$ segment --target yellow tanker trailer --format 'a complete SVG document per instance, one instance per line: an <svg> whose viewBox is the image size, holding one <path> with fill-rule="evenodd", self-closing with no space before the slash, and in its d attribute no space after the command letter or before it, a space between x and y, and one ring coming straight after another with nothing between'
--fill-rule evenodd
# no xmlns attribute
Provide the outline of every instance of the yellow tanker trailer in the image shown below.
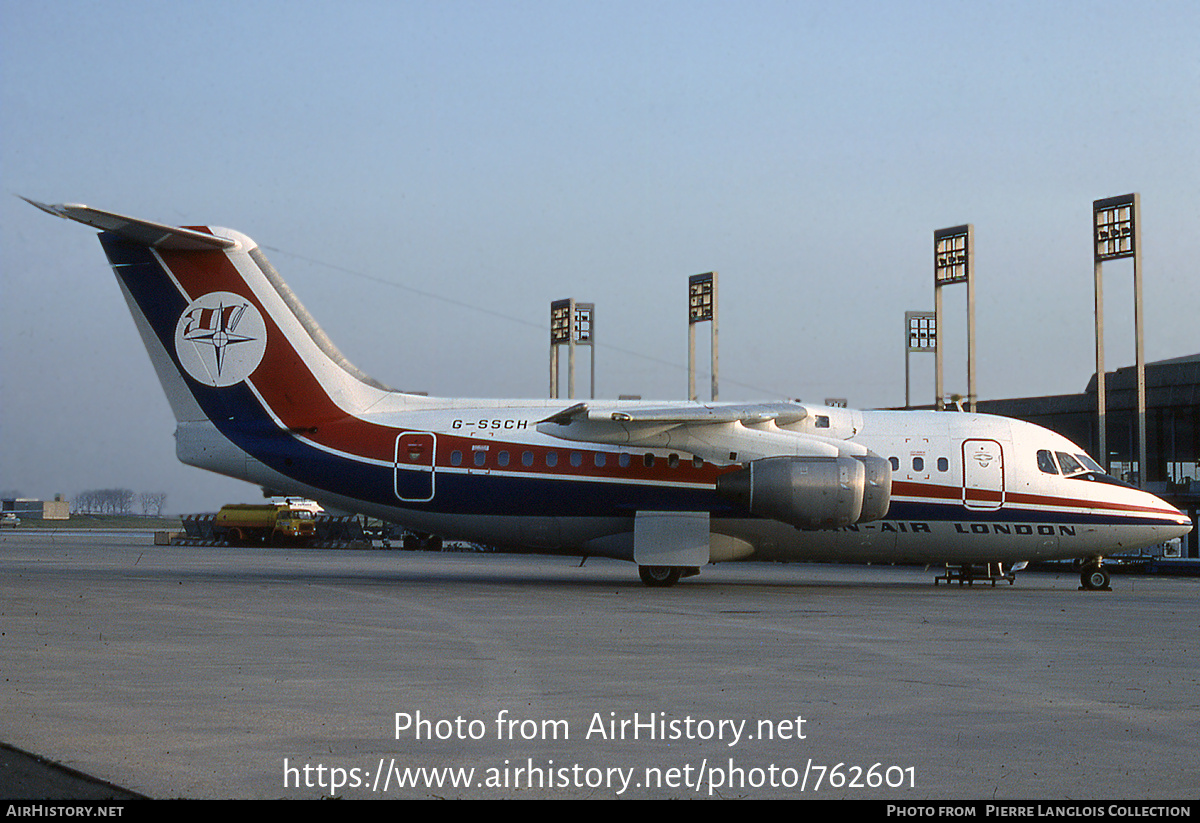
<svg viewBox="0 0 1200 823"><path fill-rule="evenodd" d="M317 532L314 512L309 508L285 504L230 504L222 507L216 516L212 535L219 540L225 540L232 545L292 543L297 544L307 544L316 538Z"/></svg>

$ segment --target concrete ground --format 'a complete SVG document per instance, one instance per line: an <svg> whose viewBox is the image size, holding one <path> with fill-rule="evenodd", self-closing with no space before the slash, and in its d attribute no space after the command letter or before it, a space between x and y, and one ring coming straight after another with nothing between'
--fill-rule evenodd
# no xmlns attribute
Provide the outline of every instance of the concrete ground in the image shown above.
<svg viewBox="0 0 1200 823"><path fill-rule="evenodd" d="M0 535L0 741L131 792L156 798L473 797L781 797L897 799L1186 799L1200 786L1200 603L1200 579L1114 576L1112 593L1080 592L1076 574L1022 573L1014 586L934 587L932 571L916 568L722 563L668 590L643 588L630 564L551 557L362 551L160 547L139 533L35 535L21 531ZM67 787L27 796L5 782L0 796L78 797Z"/></svg>

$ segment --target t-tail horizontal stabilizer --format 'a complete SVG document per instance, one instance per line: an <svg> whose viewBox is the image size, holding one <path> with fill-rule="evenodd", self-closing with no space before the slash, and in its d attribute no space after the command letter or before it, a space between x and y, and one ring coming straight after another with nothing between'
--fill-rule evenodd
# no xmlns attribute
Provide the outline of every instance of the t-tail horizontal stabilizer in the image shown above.
<svg viewBox="0 0 1200 823"><path fill-rule="evenodd" d="M138 243L162 249L194 251L229 249L237 245L234 241L191 229L170 226L95 209L81 204L48 205L23 197L25 201L47 213L117 234Z"/></svg>

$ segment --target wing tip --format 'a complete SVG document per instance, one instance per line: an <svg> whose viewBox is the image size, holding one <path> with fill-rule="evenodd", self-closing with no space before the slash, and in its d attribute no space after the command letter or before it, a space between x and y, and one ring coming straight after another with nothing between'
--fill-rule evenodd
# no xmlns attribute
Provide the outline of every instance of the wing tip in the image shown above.
<svg viewBox="0 0 1200 823"><path fill-rule="evenodd" d="M586 417L588 410L588 404L581 402L555 413L544 419L536 422L539 425L545 423L553 423L564 426L569 425L581 417Z"/></svg>

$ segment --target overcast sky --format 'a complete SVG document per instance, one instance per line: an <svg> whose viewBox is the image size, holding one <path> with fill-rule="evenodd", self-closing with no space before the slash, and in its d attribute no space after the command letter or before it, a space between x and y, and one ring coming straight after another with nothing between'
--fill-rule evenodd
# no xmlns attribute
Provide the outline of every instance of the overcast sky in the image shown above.
<svg viewBox="0 0 1200 823"><path fill-rule="evenodd" d="M546 397L549 301L568 296L597 305L597 394L677 399L686 394L686 282L690 273L720 271L721 399L846 397L856 408L901 405L904 398L903 311L932 308L932 231L969 221L976 227L978 390L982 399L1081 392L1094 369L1091 201L1137 190L1142 195L1147 358L1153 360L1200 353L1200 279L1196 261L1200 203L1200 6L1194 2L549 2L104 2L0 0L0 345L0 488L46 497L112 486L168 493L168 511L199 511L258 496L258 489L176 463L173 419L92 229L47 217L11 195L86 204L162 222L230 226L253 236L350 361L392 386L447 396ZM1133 361L1131 266L1115 262L1106 268L1108 364L1113 368ZM947 391L965 392L965 289L946 291ZM932 399L932 356L913 359L914 385L921 400ZM585 354L578 385L587 392Z"/></svg>

